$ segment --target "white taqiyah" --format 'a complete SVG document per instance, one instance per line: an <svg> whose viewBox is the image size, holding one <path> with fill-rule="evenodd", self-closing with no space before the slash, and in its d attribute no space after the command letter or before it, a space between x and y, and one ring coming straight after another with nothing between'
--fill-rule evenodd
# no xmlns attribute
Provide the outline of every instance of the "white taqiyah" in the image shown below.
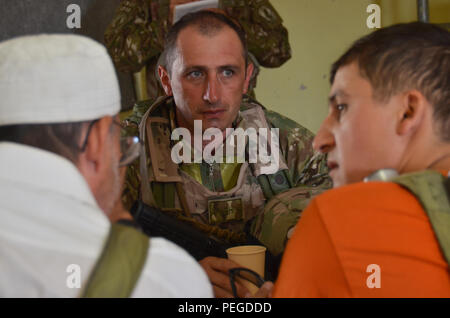
<svg viewBox="0 0 450 318"><path fill-rule="evenodd" d="M43 34L19 37L0 43L0 125L33 124L43 124L86 121L117 114L120 110L120 91L116 73L111 59L103 45L89 38L80 35L58 34Z"/></svg>

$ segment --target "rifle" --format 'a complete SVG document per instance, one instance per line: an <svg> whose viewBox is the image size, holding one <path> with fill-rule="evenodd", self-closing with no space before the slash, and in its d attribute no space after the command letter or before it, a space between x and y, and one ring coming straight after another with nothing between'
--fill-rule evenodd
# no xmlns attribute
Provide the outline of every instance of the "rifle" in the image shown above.
<svg viewBox="0 0 450 318"><path fill-rule="evenodd" d="M148 206L141 201L137 200L130 211L135 221L141 228L144 233L152 237L162 237L176 244L186 250L194 258L199 261L208 256L213 256L223 258L227 258L226 249L239 244L232 245L228 243L218 241L190 225L179 220L175 217L156 208ZM274 281L277 276L279 267L281 260L281 254L277 256L272 255L269 251L266 251L266 258L265 275L266 279ZM248 235L245 244L252 245L264 245L252 236Z"/></svg>
<svg viewBox="0 0 450 318"><path fill-rule="evenodd" d="M144 233L152 237L162 237L174 243L183 248L187 251L198 261L208 256L227 258L226 249L233 246L217 241L194 227L179 220L175 217L156 208L151 207L138 200L134 204L130 212L135 220L141 227Z"/></svg>

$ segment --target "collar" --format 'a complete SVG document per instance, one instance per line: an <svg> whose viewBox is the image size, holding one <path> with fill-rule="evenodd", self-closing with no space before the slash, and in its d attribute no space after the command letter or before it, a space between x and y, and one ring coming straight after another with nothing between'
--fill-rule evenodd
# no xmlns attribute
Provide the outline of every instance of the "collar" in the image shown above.
<svg viewBox="0 0 450 318"><path fill-rule="evenodd" d="M52 191L75 199L93 207L99 209L96 201L87 183L73 163L63 157L50 152L33 147L16 143L6 142L0 142L0 178L1 182L6 182L11 181L23 183L24 185L33 187L48 191Z"/></svg>
<svg viewBox="0 0 450 318"><path fill-rule="evenodd" d="M166 104L168 107L168 112L170 127L171 132L178 127L176 120L176 107L175 102L172 95L166 99ZM195 163L195 158L203 158L203 149L196 149L189 143L184 138L181 142L183 143L183 149L187 150L189 154L190 152L191 163ZM227 134L223 142L216 145L215 149L216 148L222 145L224 146L223 151L223 162L235 162L235 157L234 152L230 159L226 156L225 145L230 143L230 134ZM244 118L241 115L241 111L238 111L238 113L230 128L234 129L239 128ZM171 141L171 148L178 142ZM178 158L176 159L180 160L183 158ZM240 106L242 109L242 102ZM192 135L191 139L195 137ZM203 132L202 135L203 138Z"/></svg>

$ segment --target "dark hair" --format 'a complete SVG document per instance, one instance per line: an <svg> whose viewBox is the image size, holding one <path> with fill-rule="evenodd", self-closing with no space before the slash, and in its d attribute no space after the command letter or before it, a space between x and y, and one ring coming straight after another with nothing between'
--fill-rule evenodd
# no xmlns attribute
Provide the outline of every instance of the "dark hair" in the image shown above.
<svg viewBox="0 0 450 318"><path fill-rule="evenodd" d="M450 141L450 32L435 25L418 22L399 24L378 30L358 40L331 66L330 83L333 84L338 69L353 62L357 62L361 76L367 79L372 85L375 98L385 101L394 95L410 89L415 89L421 92L433 106L433 113L434 119L438 125L436 130L445 141Z"/></svg>
<svg viewBox="0 0 450 318"><path fill-rule="evenodd" d="M88 122L77 122L75 123L51 124L28 124L18 125L0 126L0 141L8 141L27 145L49 151L64 157L76 164L81 150L80 148L82 127Z"/></svg>
<svg viewBox="0 0 450 318"><path fill-rule="evenodd" d="M248 61L248 50L245 32L238 22L235 21L226 15L218 12L207 10L203 10L194 12L185 15L173 25L167 34L165 40L165 48L163 54L164 65L170 75L172 71L172 65L175 59L176 43L180 32L184 29L190 26L196 26L200 33L207 36L213 36L225 26L229 27L236 32L242 44L243 50L243 55L246 65Z"/></svg>

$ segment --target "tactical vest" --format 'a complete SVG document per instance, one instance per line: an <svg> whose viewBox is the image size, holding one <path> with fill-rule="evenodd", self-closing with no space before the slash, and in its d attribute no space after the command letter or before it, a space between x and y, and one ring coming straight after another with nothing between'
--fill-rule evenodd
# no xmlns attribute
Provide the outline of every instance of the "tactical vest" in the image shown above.
<svg viewBox="0 0 450 318"><path fill-rule="evenodd" d="M402 186L415 196L421 204L429 219L444 256L450 267L450 183L450 179L445 177L438 172L429 170L423 171L388 177L384 181L388 181L396 183ZM380 180L380 178L369 177L368 181L376 180Z"/></svg>
<svg viewBox="0 0 450 318"><path fill-rule="evenodd" d="M262 169L265 165L261 163L243 163L240 169L237 183L230 191L216 192L210 190L182 170L173 161L171 157L171 151L173 144L171 140L171 132L176 128L174 115L174 111L168 111L174 106L172 97L165 97L157 100L143 116L139 127L140 137L144 143L146 150L142 152L140 160L141 186L141 194L143 202L150 206L156 207L166 211L174 212L181 218L190 221L200 229L225 239L230 242L239 242L244 239L243 232L245 223L261 213L264 207L265 200L292 187L292 182L281 149L279 155L279 165L277 171L271 175L262 174ZM241 107L240 114L241 119L237 128L248 129L271 128L265 117L263 106L252 100Z"/></svg>

